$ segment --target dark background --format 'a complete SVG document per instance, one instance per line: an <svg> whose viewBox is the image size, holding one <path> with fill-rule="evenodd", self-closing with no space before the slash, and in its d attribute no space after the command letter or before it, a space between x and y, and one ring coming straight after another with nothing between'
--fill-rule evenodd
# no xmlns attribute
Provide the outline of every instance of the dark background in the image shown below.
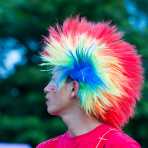
<svg viewBox="0 0 148 148"><path fill-rule="evenodd" d="M119 0L121 1L113 0L76 0L0 0L0 142L27 143L35 147L36 144L44 140L55 136L62 133L66 130L66 127L59 118L48 115L46 111L45 98L44 100L43 89L49 79L49 75L45 72L40 71L41 69L38 64L40 63L39 52L41 51L43 43L43 36L48 34L47 29L49 25L54 25L57 23L61 24L65 18L79 14L80 16L84 16L91 21L108 21L112 20L112 24L116 24L120 30L124 32L124 39L137 46L138 53L142 55L143 65L145 70L144 74L145 78L141 101L137 105L135 116L124 129L129 135L140 142L143 148L146 148L148 144L148 92L148 80L147 82L148 74L148 21L148 0Z"/></svg>

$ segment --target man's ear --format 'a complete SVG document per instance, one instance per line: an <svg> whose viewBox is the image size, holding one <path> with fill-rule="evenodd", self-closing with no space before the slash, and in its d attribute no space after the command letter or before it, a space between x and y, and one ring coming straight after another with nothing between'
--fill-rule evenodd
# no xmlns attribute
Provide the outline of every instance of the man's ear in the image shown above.
<svg viewBox="0 0 148 148"><path fill-rule="evenodd" d="M79 88L79 83L78 82L74 80L73 82L72 80L72 97L78 96L77 95Z"/></svg>

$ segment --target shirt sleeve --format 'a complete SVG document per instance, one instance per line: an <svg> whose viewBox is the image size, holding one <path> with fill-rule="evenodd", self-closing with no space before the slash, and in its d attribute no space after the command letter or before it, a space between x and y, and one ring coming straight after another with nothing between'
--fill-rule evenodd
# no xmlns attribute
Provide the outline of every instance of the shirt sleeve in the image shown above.
<svg viewBox="0 0 148 148"><path fill-rule="evenodd" d="M105 148L141 148L140 144L133 139L127 135L123 133L116 133L116 134L111 136L108 140L105 145Z"/></svg>

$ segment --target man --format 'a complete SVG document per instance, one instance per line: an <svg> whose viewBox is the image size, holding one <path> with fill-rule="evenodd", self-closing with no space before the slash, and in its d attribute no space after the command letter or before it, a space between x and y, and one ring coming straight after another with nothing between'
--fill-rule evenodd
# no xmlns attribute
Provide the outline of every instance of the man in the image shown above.
<svg viewBox="0 0 148 148"><path fill-rule="evenodd" d="M121 32L117 32L116 26L112 26L108 23L95 23L89 22L84 18L77 17L75 18L69 18L64 22L63 26L51 27L49 29L49 36L45 38L45 45L44 50L41 55L44 62L43 65L47 65L49 70L52 72L52 76L51 80L45 88L44 91L46 95L46 101L48 113L54 115L60 116L67 126L68 127L68 131L61 135L52 139L43 142L36 147L39 148L105 148L140 148L140 145L133 139L124 133L121 129L128 121L129 118L133 116L135 104L139 100L141 89L143 82L143 70L140 57L137 53L134 46L126 42L121 39L122 35Z"/></svg>

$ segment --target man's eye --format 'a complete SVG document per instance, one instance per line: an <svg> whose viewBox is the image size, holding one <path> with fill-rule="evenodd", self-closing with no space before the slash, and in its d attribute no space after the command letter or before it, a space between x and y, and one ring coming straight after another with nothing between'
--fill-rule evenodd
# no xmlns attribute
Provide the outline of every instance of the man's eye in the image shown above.
<svg viewBox="0 0 148 148"><path fill-rule="evenodd" d="M51 77L50 76L49 81L53 81L54 79L55 78Z"/></svg>
<svg viewBox="0 0 148 148"><path fill-rule="evenodd" d="M56 84L56 80L52 78L49 83L57 85Z"/></svg>
<svg viewBox="0 0 148 148"><path fill-rule="evenodd" d="M53 83L54 81L52 79L48 82L50 83Z"/></svg>

